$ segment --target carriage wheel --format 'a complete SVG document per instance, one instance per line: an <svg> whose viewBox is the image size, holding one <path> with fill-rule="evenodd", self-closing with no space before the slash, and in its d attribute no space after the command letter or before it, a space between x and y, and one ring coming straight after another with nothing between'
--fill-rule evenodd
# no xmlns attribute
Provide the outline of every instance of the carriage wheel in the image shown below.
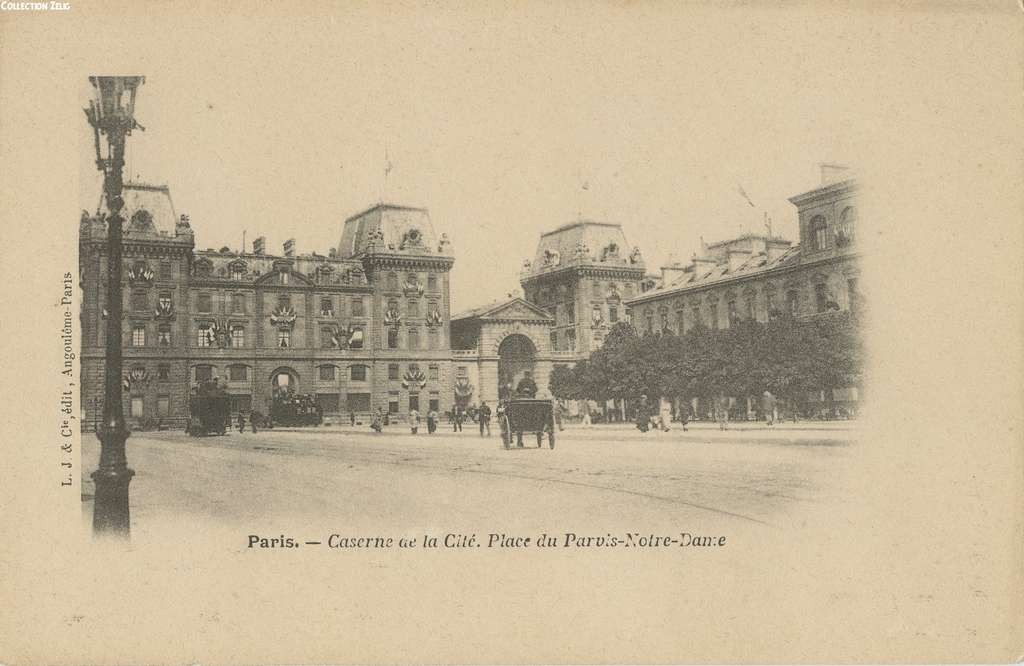
<svg viewBox="0 0 1024 666"><path fill-rule="evenodd" d="M501 418L501 422L500 424L503 447L506 449L510 449L512 435L510 423L507 414L503 414Z"/></svg>

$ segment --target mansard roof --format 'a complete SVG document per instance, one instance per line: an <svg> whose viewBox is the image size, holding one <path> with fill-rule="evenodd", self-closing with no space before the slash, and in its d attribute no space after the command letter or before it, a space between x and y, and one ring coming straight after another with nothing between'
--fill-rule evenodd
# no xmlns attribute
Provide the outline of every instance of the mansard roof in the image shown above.
<svg viewBox="0 0 1024 666"><path fill-rule="evenodd" d="M338 257L352 257L370 253L381 253L405 255L446 255L445 250L433 226L427 209L380 203L345 220L338 250Z"/></svg>
<svg viewBox="0 0 1024 666"><path fill-rule="evenodd" d="M541 235L533 262L524 271L523 277L527 278L556 270L571 265L580 265L630 268L640 270L644 269L643 259L628 242L620 224L580 219Z"/></svg>

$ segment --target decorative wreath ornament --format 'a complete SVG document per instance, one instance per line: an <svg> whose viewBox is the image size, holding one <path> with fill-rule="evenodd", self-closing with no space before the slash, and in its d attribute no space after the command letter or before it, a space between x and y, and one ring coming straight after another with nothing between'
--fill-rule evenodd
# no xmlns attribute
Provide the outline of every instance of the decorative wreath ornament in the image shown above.
<svg viewBox="0 0 1024 666"><path fill-rule="evenodd" d="M427 385L427 377L417 366L413 365L405 372L402 382L402 387L408 389L411 385L415 385L422 389Z"/></svg>
<svg viewBox="0 0 1024 666"><path fill-rule="evenodd" d="M150 377L148 371L143 367L135 367L128 372L123 379L122 385L125 390L129 390L133 387L143 387L149 385Z"/></svg>
<svg viewBox="0 0 1024 666"><path fill-rule="evenodd" d="M297 316L294 309L288 305L280 305L271 313L270 319L271 325L284 329L289 329L294 325Z"/></svg>
<svg viewBox="0 0 1024 666"><path fill-rule="evenodd" d="M127 275L130 281L135 282L151 282L155 276L155 273L143 262L138 262L128 268Z"/></svg>
<svg viewBox="0 0 1024 666"><path fill-rule="evenodd" d="M468 398L473 394L474 388L467 378L458 378L454 385L454 391L456 396L460 398Z"/></svg>
<svg viewBox="0 0 1024 666"><path fill-rule="evenodd" d="M443 320L442 316L438 308L435 308L430 311L427 316L427 325L440 325Z"/></svg>
<svg viewBox="0 0 1024 666"><path fill-rule="evenodd" d="M384 320L384 324L388 326L396 326L400 324L402 318L400 312L394 308L389 308L385 313Z"/></svg>
<svg viewBox="0 0 1024 666"><path fill-rule="evenodd" d="M170 319L174 314L173 304L169 302L164 302L162 303L158 303L155 312L155 316L160 319Z"/></svg>

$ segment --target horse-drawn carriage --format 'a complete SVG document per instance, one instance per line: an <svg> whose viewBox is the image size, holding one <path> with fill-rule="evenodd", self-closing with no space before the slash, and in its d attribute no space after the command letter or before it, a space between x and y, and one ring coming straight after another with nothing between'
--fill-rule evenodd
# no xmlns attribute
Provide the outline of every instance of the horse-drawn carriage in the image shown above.
<svg viewBox="0 0 1024 666"><path fill-rule="evenodd" d="M186 427L187 434L194 437L210 435L225 435L230 427L230 398L226 391L219 387L215 383L212 382L199 386L190 398L189 405L189 415Z"/></svg>
<svg viewBox="0 0 1024 666"><path fill-rule="evenodd" d="M285 393L274 396L270 412L271 423L275 426L284 426L288 427L301 426L320 426L323 420L323 410L316 401L314 396L306 394L294 395Z"/></svg>
<svg viewBox="0 0 1024 666"><path fill-rule="evenodd" d="M550 448L554 449L555 439L554 404L552 400L529 398L513 398L499 403L496 415L501 431L502 441L504 448L509 449L515 435L517 448L523 448L523 432L532 432L536 434L537 448L541 448L544 435L546 432Z"/></svg>

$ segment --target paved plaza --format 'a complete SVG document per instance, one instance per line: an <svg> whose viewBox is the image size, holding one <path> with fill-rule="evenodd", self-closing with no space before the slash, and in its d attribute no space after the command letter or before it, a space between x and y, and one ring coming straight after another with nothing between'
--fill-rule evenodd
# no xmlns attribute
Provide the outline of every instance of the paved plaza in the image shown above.
<svg viewBox="0 0 1024 666"><path fill-rule="evenodd" d="M548 530L557 534L570 530L603 533L620 529L729 531L732 527L784 529L815 505L842 500L842 477L856 442L851 423L803 423L780 426L737 424L724 433L711 423L643 434L630 425L570 426L558 434L555 449L535 448L536 439L526 436L526 448L503 450L496 428L491 438L483 438L471 427L456 435L443 423L437 433L412 435L405 426L393 425L379 435L365 428L331 426L194 438L179 432L137 432L128 439L129 464L137 472L131 485L133 540L144 542L161 531L185 524L235 526L262 533L302 527L310 532L298 536L312 540L340 530L385 530L390 533ZM92 482L87 476L96 466L99 444L91 433L83 436L83 520L92 517Z"/></svg>

